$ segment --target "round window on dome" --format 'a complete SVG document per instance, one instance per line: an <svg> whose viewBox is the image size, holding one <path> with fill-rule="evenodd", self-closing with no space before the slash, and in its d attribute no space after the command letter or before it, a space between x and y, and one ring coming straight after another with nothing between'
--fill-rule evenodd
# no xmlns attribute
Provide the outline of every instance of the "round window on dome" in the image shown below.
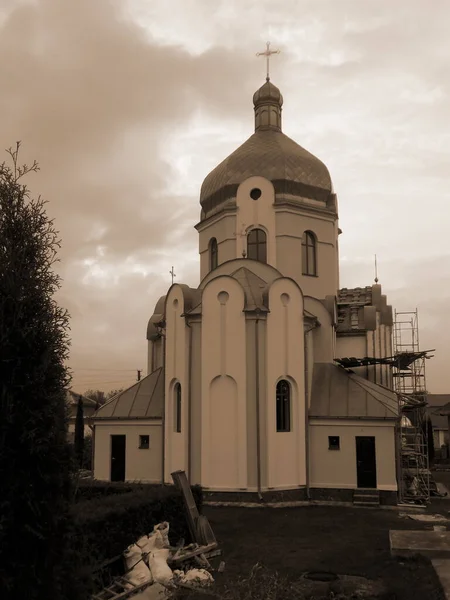
<svg viewBox="0 0 450 600"><path fill-rule="evenodd" d="M250 192L250 196L253 200L257 200L261 197L262 193L260 189L258 188L253 188Z"/></svg>

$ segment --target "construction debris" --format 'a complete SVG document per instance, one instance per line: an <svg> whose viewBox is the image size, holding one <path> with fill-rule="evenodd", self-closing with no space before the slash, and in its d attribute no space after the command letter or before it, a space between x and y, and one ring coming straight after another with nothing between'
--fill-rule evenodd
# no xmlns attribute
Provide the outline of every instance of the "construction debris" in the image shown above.
<svg viewBox="0 0 450 600"><path fill-rule="evenodd" d="M210 571L213 570L207 558L222 556L211 527L207 519L199 513L184 471L179 471L172 474L173 480L183 495L188 525L194 542L186 546L184 540L180 540L177 546L169 546L169 522L163 522L155 525L151 533L142 536L123 553L125 576L115 578L114 582L99 593L92 596L92 600L124 600L133 596L137 600L156 600L165 597L179 587L193 589L208 587L214 583L214 579ZM222 561L217 571L222 573L226 564ZM201 568L195 567L196 562Z"/></svg>

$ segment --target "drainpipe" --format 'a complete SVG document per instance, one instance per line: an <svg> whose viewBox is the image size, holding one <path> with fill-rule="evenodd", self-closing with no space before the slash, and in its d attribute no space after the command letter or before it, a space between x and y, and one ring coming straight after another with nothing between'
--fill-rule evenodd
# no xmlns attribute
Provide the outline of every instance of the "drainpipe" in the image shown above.
<svg viewBox="0 0 450 600"><path fill-rule="evenodd" d="M308 349L309 347L307 334L315 328L315 324L304 332L304 357L305 369L304 367L305 375L305 461L306 473L305 471L306 479L306 491L307 499L310 500L310 487L309 482L310 478L309 447L309 387L308 383L309 377L309 372Z"/></svg>
<svg viewBox="0 0 450 600"><path fill-rule="evenodd" d="M188 472L187 477L189 485L192 485L191 469L192 467L192 439L191 435L192 429L192 386L193 388L192 379L192 343L193 333L191 325L186 318L185 322L189 329L189 343L188 372L189 381L188 386Z"/></svg>
<svg viewBox="0 0 450 600"><path fill-rule="evenodd" d="M255 380L256 403L256 422L257 428L256 432L257 450L257 476L258 498L262 501L261 486L261 452L260 429L260 385L259 376L260 372L259 367L259 320L260 308L256 308L255 335Z"/></svg>
<svg viewBox="0 0 450 600"><path fill-rule="evenodd" d="M165 438L166 434L165 425L166 420L165 416L166 412L166 403L167 399L165 397L165 383L166 361L166 349L165 336L161 331L162 347L162 367L163 365L162 373L164 380L163 384L164 388L163 416L162 417L162 450L162 485L165 486L165 453L166 447Z"/></svg>

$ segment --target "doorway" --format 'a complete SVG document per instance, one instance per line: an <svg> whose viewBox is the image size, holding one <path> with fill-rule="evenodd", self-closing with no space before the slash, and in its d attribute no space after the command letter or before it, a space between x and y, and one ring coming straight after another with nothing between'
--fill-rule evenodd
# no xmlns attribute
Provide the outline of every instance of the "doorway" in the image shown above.
<svg viewBox="0 0 450 600"><path fill-rule="evenodd" d="M360 436L356 436L356 450L357 472L357 488L369 488L376 489L377 485L376 466L376 460L375 437L373 436L364 437Z"/></svg>
<svg viewBox="0 0 450 600"><path fill-rule="evenodd" d="M111 435L111 481L125 481L125 461L126 439L126 435Z"/></svg>

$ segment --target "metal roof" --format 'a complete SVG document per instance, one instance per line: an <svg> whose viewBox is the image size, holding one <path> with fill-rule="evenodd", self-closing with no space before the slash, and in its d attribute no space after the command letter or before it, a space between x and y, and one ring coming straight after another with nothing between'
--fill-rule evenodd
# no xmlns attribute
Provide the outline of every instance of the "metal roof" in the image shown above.
<svg viewBox="0 0 450 600"><path fill-rule="evenodd" d="M126 390L118 394L105 404L93 415L93 419L111 418L123 419L127 418L131 419L148 418L162 418L164 401L164 377L162 368L159 368Z"/></svg>
<svg viewBox="0 0 450 600"><path fill-rule="evenodd" d="M289 182L303 186L296 195L317 199L327 200L329 195L332 191L332 183L328 169L321 161L279 130L267 130L258 130L230 155L208 174L202 185L200 195L200 202L203 208L208 212L210 208L207 201L217 196L224 196L217 199L220 203L235 195L238 186L250 176L261 176L273 182L279 182L275 187L283 189L281 182ZM221 194L225 189L229 192Z"/></svg>
<svg viewBox="0 0 450 600"><path fill-rule="evenodd" d="M396 419L398 415L398 401L395 392L389 389L371 382L359 376L331 363L314 363L311 402L309 413L310 417L354 419Z"/></svg>
<svg viewBox="0 0 450 600"><path fill-rule="evenodd" d="M92 399L77 393L71 390L67 390L66 396L66 400L67 404L72 405L77 405L80 397L82 398L82 403L84 407L97 407L97 402Z"/></svg>

